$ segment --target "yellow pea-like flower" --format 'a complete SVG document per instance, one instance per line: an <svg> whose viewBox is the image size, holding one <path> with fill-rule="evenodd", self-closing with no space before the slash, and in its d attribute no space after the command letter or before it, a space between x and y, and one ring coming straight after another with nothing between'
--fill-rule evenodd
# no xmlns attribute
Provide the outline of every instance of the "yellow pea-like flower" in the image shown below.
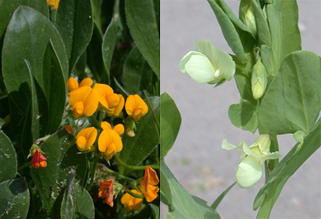
<svg viewBox="0 0 321 219"><path fill-rule="evenodd" d="M96 83L94 87L94 89L97 93L98 94L99 102L101 105L98 110L105 111L106 111L109 116L118 116L122 110L124 105L124 99L122 95L114 93L113 89L109 86L105 84Z"/></svg>
<svg viewBox="0 0 321 219"><path fill-rule="evenodd" d="M90 87L93 83L92 79L88 78L83 79L79 86L78 81L74 78L70 77L67 82L66 85L70 92L71 91L78 89L80 87L87 86L89 86Z"/></svg>
<svg viewBox="0 0 321 219"><path fill-rule="evenodd" d="M73 112L73 117L78 118L84 116L90 116L94 114L98 107L98 98L96 93L91 87L87 86L83 86L70 92L68 101L72 107L70 108Z"/></svg>
<svg viewBox="0 0 321 219"><path fill-rule="evenodd" d="M151 202L157 198L159 189L156 185L159 183L159 179L155 170L154 170L150 167L146 166L145 169L144 178L139 188L144 195L146 199L147 202Z"/></svg>
<svg viewBox="0 0 321 219"><path fill-rule="evenodd" d="M140 209L141 205L142 205L143 199L134 197L127 193L126 193L122 196L121 201L122 205L123 204L126 209L127 212L134 210L136 211ZM138 191L133 189L134 190L129 190L133 193L138 195L142 195Z"/></svg>
<svg viewBox="0 0 321 219"><path fill-rule="evenodd" d="M59 5L59 1L61 0L47 0L48 5L55 8L56 9L57 9Z"/></svg>
<svg viewBox="0 0 321 219"><path fill-rule="evenodd" d="M116 131L109 129L105 128L105 130L103 127L103 130L100 135L98 139L98 147L99 151L103 152L108 159L110 159L118 152L122 150L123 146L121 139L119 135Z"/></svg>
<svg viewBox="0 0 321 219"><path fill-rule="evenodd" d="M82 130L77 134L76 139L77 148L81 151L85 151L90 149L96 140L97 136L97 131L94 127L90 127Z"/></svg>
<svg viewBox="0 0 321 219"><path fill-rule="evenodd" d="M148 112L148 108L147 105L139 95L135 94L136 95L132 95L128 96L128 97L125 104L125 108L128 115L132 117L135 121L137 121Z"/></svg>
<svg viewBox="0 0 321 219"><path fill-rule="evenodd" d="M122 135L124 132L124 126L122 124L118 124L112 129L111 125L108 122L104 121L102 123L101 121L101 126L103 129L104 130L113 130L120 135Z"/></svg>

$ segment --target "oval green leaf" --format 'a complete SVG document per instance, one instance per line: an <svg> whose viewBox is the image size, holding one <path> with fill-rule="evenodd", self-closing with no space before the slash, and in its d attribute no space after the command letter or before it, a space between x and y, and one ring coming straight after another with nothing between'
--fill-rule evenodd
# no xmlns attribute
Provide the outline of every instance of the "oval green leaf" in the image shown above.
<svg viewBox="0 0 321 219"><path fill-rule="evenodd" d="M2 182L6 180L15 178L17 170L17 156L14 148L9 138L1 131L0 132L0 146L1 144L0 153L0 167L1 165L0 174L0 182Z"/></svg>

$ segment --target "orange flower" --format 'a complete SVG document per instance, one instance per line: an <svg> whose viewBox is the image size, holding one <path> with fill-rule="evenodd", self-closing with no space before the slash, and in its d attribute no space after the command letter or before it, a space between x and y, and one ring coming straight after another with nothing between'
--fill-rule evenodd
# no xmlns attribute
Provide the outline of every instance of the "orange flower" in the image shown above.
<svg viewBox="0 0 321 219"><path fill-rule="evenodd" d="M127 193L126 193L122 196L121 201L121 202L125 207L127 212L134 210L136 211L140 209L141 205L142 205L143 199L134 197ZM133 189L134 190L129 190L133 193L137 194L138 195L142 195L138 191Z"/></svg>
<svg viewBox="0 0 321 219"><path fill-rule="evenodd" d="M74 136L74 132L73 128L69 125L64 125L60 130L64 129L72 135Z"/></svg>
<svg viewBox="0 0 321 219"><path fill-rule="evenodd" d="M69 95L69 100L68 98L69 104L73 106L70 108L73 112L73 117L78 118L84 116L90 116L94 114L98 107L98 98L96 92L89 86L83 86L79 88L71 91L68 95Z"/></svg>
<svg viewBox="0 0 321 219"><path fill-rule="evenodd" d="M113 185L114 179L109 179L111 180L104 180L100 182L100 186L98 194L99 199L100 198L106 198L105 201L109 206L113 207L113 196L114 194L113 189Z"/></svg>
<svg viewBox="0 0 321 219"><path fill-rule="evenodd" d="M35 150L34 155L33 153L33 157L31 161L33 167L37 169L41 166L42 168L43 166L43 168L47 166L47 162L46 161L47 159L43 156L39 150Z"/></svg>
<svg viewBox="0 0 321 219"><path fill-rule="evenodd" d="M137 121L148 112L148 108L146 104L143 100L139 95L135 94L136 95L132 95L128 96L128 97L125 104L125 108L128 115L132 117L135 121Z"/></svg>
<svg viewBox="0 0 321 219"><path fill-rule="evenodd" d="M77 134L76 139L77 148L81 151L85 151L90 149L96 140L97 136L97 131L94 127L90 127L82 130Z"/></svg>
<svg viewBox="0 0 321 219"><path fill-rule="evenodd" d="M144 195L147 201L147 202L151 202L155 199L157 198L159 189L156 185L159 183L159 179L155 170L154 170L150 167L146 166L145 169L144 179L143 180L139 188Z"/></svg>

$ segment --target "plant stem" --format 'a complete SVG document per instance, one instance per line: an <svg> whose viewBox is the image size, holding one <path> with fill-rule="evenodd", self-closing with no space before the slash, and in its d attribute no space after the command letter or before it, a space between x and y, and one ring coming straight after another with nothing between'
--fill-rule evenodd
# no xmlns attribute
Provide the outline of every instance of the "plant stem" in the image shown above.
<svg viewBox="0 0 321 219"><path fill-rule="evenodd" d="M114 157L117 162L124 167L128 169L135 170L144 170L146 166L132 166L125 163L121 160L117 154L115 154ZM159 165L147 165L150 167L154 169L159 169Z"/></svg>
<svg viewBox="0 0 321 219"><path fill-rule="evenodd" d="M130 191L131 190L126 190L124 191L130 194L130 195L134 197L143 199L145 197L143 195L139 195Z"/></svg>
<svg viewBox="0 0 321 219"><path fill-rule="evenodd" d="M101 130L102 130L102 128L100 124L94 116L90 116L89 118L91 119L94 124L95 127Z"/></svg>
<svg viewBox="0 0 321 219"><path fill-rule="evenodd" d="M90 191L92 187L94 179L94 175L95 175L96 168L99 158L100 157L95 157L93 161L92 163L91 161L92 164L90 176L90 183L87 188L87 191Z"/></svg>
<svg viewBox="0 0 321 219"><path fill-rule="evenodd" d="M18 168L18 172L25 168L30 166L31 164L31 162L27 162L25 163L21 166Z"/></svg>
<svg viewBox="0 0 321 219"><path fill-rule="evenodd" d="M131 181L135 181L136 180L129 177L127 177L110 169L108 167L106 171L113 174L114 175L118 177L116 178L121 178L126 179Z"/></svg>

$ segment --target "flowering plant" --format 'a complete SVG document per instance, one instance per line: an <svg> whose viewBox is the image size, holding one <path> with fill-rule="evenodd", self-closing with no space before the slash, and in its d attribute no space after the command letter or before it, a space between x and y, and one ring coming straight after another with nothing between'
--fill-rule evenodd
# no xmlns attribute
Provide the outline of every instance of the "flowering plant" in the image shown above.
<svg viewBox="0 0 321 219"><path fill-rule="evenodd" d="M147 1L129 0L125 1L115 0L58 0L24 1L1 0L0 5L0 48L1 54L0 67L0 191L0 218L159 218L159 110L159 1Z"/></svg>
<svg viewBox="0 0 321 219"><path fill-rule="evenodd" d="M248 194L259 186L261 187L253 201L253 209L257 211L257 218L268 218L284 186L289 179L310 156L321 146L320 135L321 130L319 117L321 106L321 92L319 84L321 80L320 56L312 52L301 49L301 36L298 25L298 6L296 0L241 0L239 4L239 15L237 16L224 0L207 0L215 14L225 39L233 54L228 54L213 47L218 44L213 40L196 41L197 52L191 51L181 58L178 66L180 71L198 83L203 83L195 88L188 86L191 95L203 86L225 86L233 76L238 90L239 103L231 105L228 111L228 117L233 125L245 131L250 131L257 140L250 142L247 138L238 145L231 144L234 133L227 130L222 132L225 136L220 145L212 144L208 147L201 144L194 131L198 131L203 136L211 136L207 140L218 137L208 121L204 122L202 118L217 117L219 109L213 108L207 111L204 106L196 103L203 103L213 106L211 102L217 103L217 99L212 100L207 92L196 98L203 100L195 103L192 97L180 93L179 98L192 102L189 115L197 115L198 121L192 121L192 118L181 118L190 125L183 127L189 132L187 138L191 141L192 153L194 165L204 166L205 159L201 160L195 155L207 153L214 160L219 160L227 166L232 162L218 157L217 151L224 149L233 156L232 153L238 154L234 149L240 151L240 157L238 162L234 167L234 183L208 205L205 201L190 194L177 180L168 167L166 157L173 145L180 128L181 119L180 114L173 99L166 93L161 95L161 108L167 108L165 112L161 111L161 174L162 178L161 191L163 195L160 200L168 206L167 218L220 218L218 206L224 197L230 195L229 191L235 185L239 186L233 190L243 189L243 193ZM287 133L297 141L293 146L284 144L279 138ZM232 205L239 206L243 210L244 204L230 202L236 199L231 198L225 206L229 210ZM189 14L187 19L182 19L186 24L198 21ZM206 172L199 181L205 184L209 174ZM186 25L188 30L194 30L192 34L203 32L192 28L192 25ZM192 170L184 165L184 172L193 175ZM230 63L227 65L218 65L217 59L225 59L219 63ZM204 16L208 24L213 25L208 16ZM199 43L207 44L205 48L199 49ZM237 209L235 214L246 218ZM229 99L224 92L216 91L225 95L222 99ZM290 150L287 154L282 152L290 146ZM210 33L205 27L203 33ZM208 53L204 51L221 51ZM180 39L183 34L175 37ZM205 26L203 22L197 24ZM218 170L220 167L212 166ZM205 164L209 169L210 164ZM187 90L182 88L176 90ZM188 150L185 146L183 150ZM210 195L206 196L211 199Z"/></svg>

